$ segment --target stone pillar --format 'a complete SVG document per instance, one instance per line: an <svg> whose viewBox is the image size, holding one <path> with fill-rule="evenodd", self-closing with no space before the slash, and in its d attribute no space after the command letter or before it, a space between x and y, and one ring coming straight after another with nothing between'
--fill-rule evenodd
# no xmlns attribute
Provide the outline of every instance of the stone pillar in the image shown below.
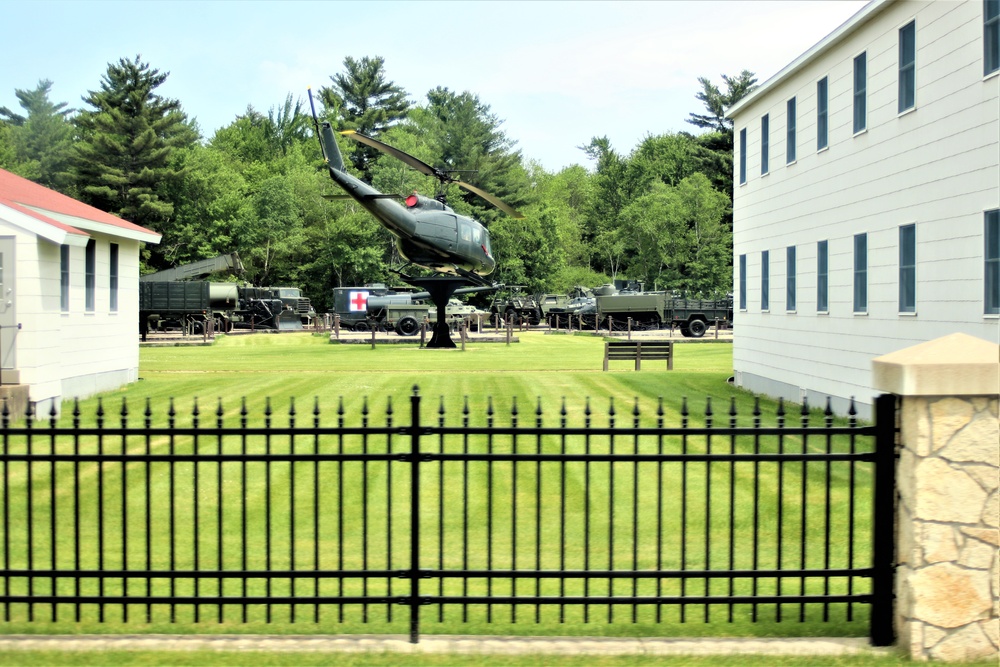
<svg viewBox="0 0 1000 667"><path fill-rule="evenodd" d="M1000 628L1000 504L1000 420L997 413L1000 390L1000 346L972 336L955 334L873 359L874 389L900 396L900 455L897 467L898 503L897 513L895 626L900 647L915 660L961 661L998 656Z"/></svg>

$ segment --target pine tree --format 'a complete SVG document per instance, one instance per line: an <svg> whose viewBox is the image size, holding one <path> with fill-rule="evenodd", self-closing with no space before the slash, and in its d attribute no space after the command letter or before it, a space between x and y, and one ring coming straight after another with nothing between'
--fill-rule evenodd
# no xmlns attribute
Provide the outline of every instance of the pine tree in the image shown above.
<svg viewBox="0 0 1000 667"><path fill-rule="evenodd" d="M54 104L48 99L53 82L49 80L40 80L35 90L15 89L15 94L27 115L23 116L5 107L0 107L0 118L8 123L9 150L13 152L12 167L16 172L47 187L54 188L65 192L69 185L66 176L69 160L73 128L68 118L76 110L67 108L67 103Z"/></svg>
<svg viewBox="0 0 1000 667"><path fill-rule="evenodd" d="M727 89L724 93L706 77L699 77L698 81L702 87L702 91L696 94L696 98L704 103L708 114L691 113L688 122L698 127L722 134L725 139L723 149L727 146L731 153L733 145L733 122L725 118L726 111L733 105L755 89L757 81L756 76L748 70L743 70L740 74L734 77L721 75Z"/></svg>
<svg viewBox="0 0 1000 667"><path fill-rule="evenodd" d="M90 204L135 223L162 232L173 212L173 204L161 197L164 184L180 175L170 167L171 155L175 149L192 145L199 137L177 100L163 98L154 92L170 74L153 69L138 56L133 60L123 59L109 64L98 91L90 91L83 99L92 109L82 111L74 120L82 136L75 146L74 172L82 198Z"/></svg>
<svg viewBox="0 0 1000 667"><path fill-rule="evenodd" d="M332 86L322 88L319 93L322 103L342 130L355 130L368 136L376 137L393 125L408 115L411 105L403 88L386 79L384 68L384 58L377 56L370 58L366 56L357 61L348 55L344 61L345 72L331 76ZM353 166L359 170L364 180L370 180L370 165L379 155L377 150L363 145L357 147L350 156Z"/></svg>

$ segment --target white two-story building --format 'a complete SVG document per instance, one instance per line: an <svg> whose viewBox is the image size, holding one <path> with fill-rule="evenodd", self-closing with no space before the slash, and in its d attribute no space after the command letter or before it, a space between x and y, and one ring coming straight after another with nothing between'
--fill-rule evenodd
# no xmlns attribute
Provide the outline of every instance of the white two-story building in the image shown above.
<svg viewBox="0 0 1000 667"><path fill-rule="evenodd" d="M22 412L29 401L38 418L47 418L51 409L65 399L117 388L138 378L138 287L140 242L158 243L161 235L0 169L0 395L11 412Z"/></svg>
<svg viewBox="0 0 1000 667"><path fill-rule="evenodd" d="M854 396L861 417L869 416L872 397L871 361L874 357L958 331L993 341L1000 339L1000 39L1000 0L929 1L875 0L727 112L735 124L734 191L735 383L752 391L817 405L830 395L835 410L843 413Z"/></svg>

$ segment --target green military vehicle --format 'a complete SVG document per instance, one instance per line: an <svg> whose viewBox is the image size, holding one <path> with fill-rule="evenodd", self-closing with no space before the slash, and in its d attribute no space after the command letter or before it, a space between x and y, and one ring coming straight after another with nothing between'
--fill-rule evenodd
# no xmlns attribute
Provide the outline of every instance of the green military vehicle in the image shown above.
<svg viewBox="0 0 1000 667"><path fill-rule="evenodd" d="M511 320L516 323L521 322L531 325L538 325L543 318L542 312L535 298L522 292L523 286L507 286L502 290L498 291L490 305L489 311L492 319L499 314L504 321Z"/></svg>
<svg viewBox="0 0 1000 667"><path fill-rule="evenodd" d="M427 321L431 324L437 323L437 309L433 305L416 303L381 303L369 310L370 321L380 330L393 331L402 336L412 336L418 333L422 322ZM449 326L454 329L464 322L470 330L478 330L479 322L484 322L489 318L489 313L477 309L473 306L465 303L458 299L450 299L447 307L446 314Z"/></svg>
<svg viewBox="0 0 1000 667"><path fill-rule="evenodd" d="M663 292L645 292L604 295L597 295L596 300L596 322L599 327L607 327L610 319L613 328L620 329L626 328L631 317L633 329L657 329L667 327L679 327L683 336L697 338L703 337L710 323L717 321L728 326L732 321L732 299L710 300L678 298Z"/></svg>
<svg viewBox="0 0 1000 667"><path fill-rule="evenodd" d="M414 293L397 293L368 296L366 303L367 323L369 327L384 331L395 331L398 335L410 336L415 335L419 330L420 323L426 319L433 323L437 321L437 308L422 301L431 297L427 291ZM448 301L446 312L449 325L454 328L463 321L471 328L477 329L481 319L484 323L490 314L453 297ZM454 294L465 294L494 290L493 286L475 286L456 290Z"/></svg>

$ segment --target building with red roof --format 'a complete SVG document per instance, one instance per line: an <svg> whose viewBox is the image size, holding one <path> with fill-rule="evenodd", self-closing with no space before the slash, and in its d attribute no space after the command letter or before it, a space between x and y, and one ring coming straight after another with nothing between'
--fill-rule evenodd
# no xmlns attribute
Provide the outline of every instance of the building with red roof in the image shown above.
<svg viewBox="0 0 1000 667"><path fill-rule="evenodd" d="M53 407L57 412L62 401L116 388L138 379L138 288L140 243L159 243L161 235L11 173L0 169L0 397L12 414L22 413L29 400L37 416L47 418Z"/></svg>

